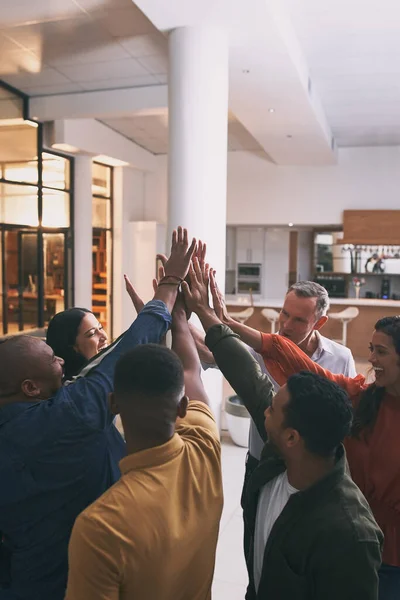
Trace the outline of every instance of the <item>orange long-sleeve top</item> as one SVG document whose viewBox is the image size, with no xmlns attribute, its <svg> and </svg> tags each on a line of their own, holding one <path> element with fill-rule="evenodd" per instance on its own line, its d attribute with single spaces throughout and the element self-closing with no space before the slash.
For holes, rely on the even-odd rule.
<svg viewBox="0 0 400 600">
<path fill-rule="evenodd" d="M 386 394 L 381 404 L 376 422 L 372 432 L 368 437 L 354 438 L 346 438 L 345 443 L 348 462 L 352 477 L 365 496 L 377 521 L 385 536 L 383 555 L 383 563 L 400 567 L 400 398 Z M 290 376 L 302 370 L 306 370 L 326 377 L 347 390 L 354 407 L 358 404 L 361 394 L 367 387 L 364 376 L 359 375 L 355 378 L 349 378 L 339 374 L 333 374 L 312 361 L 306 354 L 287 338 L 274 334 L 262 334 L 262 348 L 260 353 L 270 374 L 280 386 L 284 385 Z"/>
</svg>

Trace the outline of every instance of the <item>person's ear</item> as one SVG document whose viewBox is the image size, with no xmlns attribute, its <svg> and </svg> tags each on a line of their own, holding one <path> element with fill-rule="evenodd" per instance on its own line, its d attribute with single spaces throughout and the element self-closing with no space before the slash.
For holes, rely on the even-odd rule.
<svg viewBox="0 0 400 600">
<path fill-rule="evenodd" d="M 116 401 L 115 395 L 112 391 L 108 396 L 108 404 L 110 411 L 113 415 L 119 415 L 120 413 L 118 405 Z"/>
<path fill-rule="evenodd" d="M 313 328 L 315 330 L 320 330 L 325 324 L 328 320 L 328 316 L 322 316 L 315 324 Z"/>
<path fill-rule="evenodd" d="M 34 399 L 39 397 L 41 392 L 40 388 L 39 388 L 35 382 L 29 379 L 25 379 L 21 384 L 21 389 L 25 396 L 29 397 Z"/>
<path fill-rule="evenodd" d="M 186 417 L 189 401 L 189 399 L 185 394 L 181 399 L 178 405 L 177 410 L 177 417 L 182 418 Z"/>
<path fill-rule="evenodd" d="M 296 446 L 301 440 L 301 438 L 299 433 L 296 429 L 288 428 L 285 433 L 285 441 L 288 448 L 292 448 Z"/>
</svg>

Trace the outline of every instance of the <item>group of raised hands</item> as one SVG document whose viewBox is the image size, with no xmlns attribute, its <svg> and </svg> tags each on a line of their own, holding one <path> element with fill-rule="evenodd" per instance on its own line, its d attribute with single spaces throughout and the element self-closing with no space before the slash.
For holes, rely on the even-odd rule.
<svg viewBox="0 0 400 600">
<path fill-rule="evenodd" d="M 224 299 L 215 279 L 216 273 L 206 261 L 206 244 L 194 238 L 189 246 L 188 234 L 186 229 L 179 227 L 173 232 L 172 239 L 171 252 L 169 258 L 164 255 L 156 255 L 163 265 L 159 267 L 158 278 L 153 279 L 153 289 L 156 294 L 159 285 L 175 285 L 180 287 L 174 309 L 178 310 L 184 306 L 188 320 L 192 312 L 200 315 L 213 313 L 221 322 L 228 322 L 228 315 Z M 144 303 L 137 293 L 128 277 L 124 275 L 126 289 L 138 314 L 142 310 Z M 213 309 L 209 306 L 209 291 L 211 291 Z"/>
</svg>

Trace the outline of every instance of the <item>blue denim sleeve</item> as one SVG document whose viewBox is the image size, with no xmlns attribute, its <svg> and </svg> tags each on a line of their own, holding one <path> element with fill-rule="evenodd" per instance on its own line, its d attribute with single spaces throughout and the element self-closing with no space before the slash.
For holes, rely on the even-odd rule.
<svg viewBox="0 0 400 600">
<path fill-rule="evenodd" d="M 85 423 L 92 428 L 99 429 L 106 427 L 113 421 L 114 417 L 108 409 L 108 395 L 113 389 L 113 379 L 115 367 L 119 357 L 139 344 L 158 343 L 166 333 L 171 323 L 171 315 L 163 301 L 153 300 L 147 304 L 113 350 L 95 367 L 85 376 L 60 390 L 56 396 L 55 402 L 67 402 Z"/>
</svg>

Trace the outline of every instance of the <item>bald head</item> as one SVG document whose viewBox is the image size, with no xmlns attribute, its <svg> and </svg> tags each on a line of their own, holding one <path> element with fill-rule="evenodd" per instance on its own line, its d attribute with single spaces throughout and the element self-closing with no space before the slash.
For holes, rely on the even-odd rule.
<svg viewBox="0 0 400 600">
<path fill-rule="evenodd" d="M 51 348 L 43 341 L 35 337 L 22 335 L 9 338 L 0 342 L 0 362 L 1 366 L 0 381 L 0 402 L 47 399 L 53 395 L 61 385 L 63 360 L 56 358 Z"/>
</svg>

